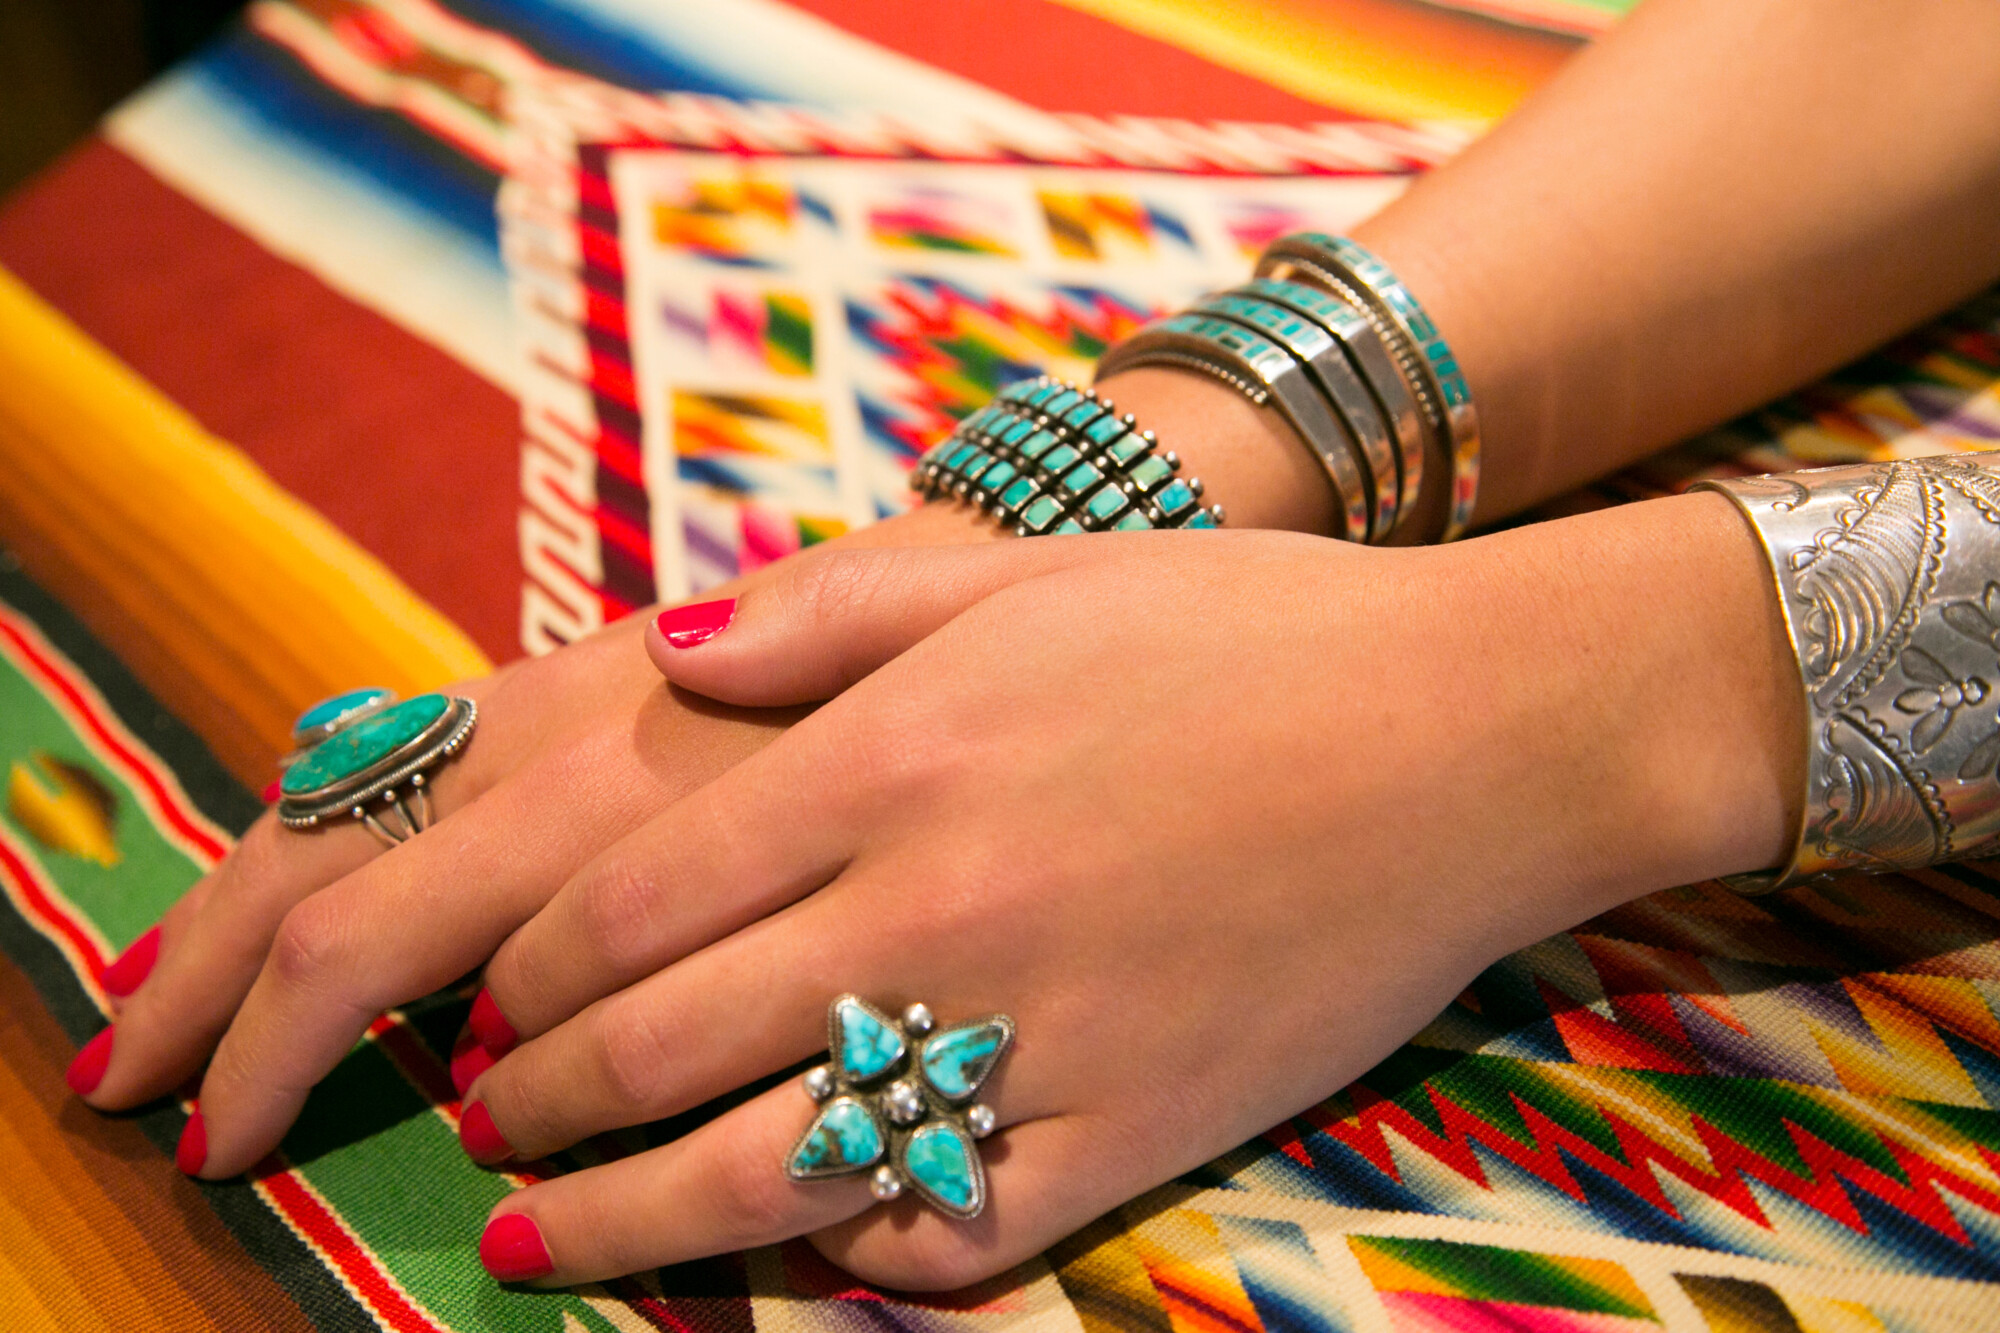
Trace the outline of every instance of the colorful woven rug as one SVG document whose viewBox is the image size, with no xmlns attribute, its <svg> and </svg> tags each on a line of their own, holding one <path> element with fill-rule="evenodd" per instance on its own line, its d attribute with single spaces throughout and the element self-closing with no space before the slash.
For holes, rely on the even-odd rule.
<svg viewBox="0 0 2000 1333">
<path fill-rule="evenodd" d="M 1102 1220 L 1011 1277 L 946 1299 L 911 1300 L 857 1287 L 797 1243 L 560 1295 L 502 1292 L 476 1266 L 477 1224 L 511 1182 L 464 1161 L 443 1061 L 466 998 L 443 994 L 383 1019 L 319 1093 L 282 1151 L 245 1182 L 197 1187 L 170 1167 L 183 1106 L 107 1120 L 68 1099 L 60 1070 L 104 1018 L 96 976 L 242 829 L 298 704 L 359 679 L 422 687 L 570 636 L 667 588 L 698 586 L 888 507 L 900 461 L 1016 367 L 1075 357 L 1243 243 L 1214 210 L 1226 191 L 1266 207 L 1302 190 L 1326 217 L 1451 151 L 1624 10 L 1623 0 L 1279 0 L 1250 9 L 1180 0 L 1016 0 L 923 8 L 885 1 L 259 0 L 243 29 L 120 110 L 91 144 L 0 214 L 0 448 L 0 1142 L 0 1328 L 677 1329 L 1050 1328 L 1171 1333 L 1566 1329 L 1991 1330 L 2000 1313 L 2000 873 L 1975 865 L 1745 902 L 1709 884 L 1654 896 L 1496 965 L 1401 1053 L 1314 1111 Z M 1986 447 L 2000 437 L 2000 302 L 1990 296 L 1796 396 L 1549 510 L 1671 491 L 1700 473 Z M 623 188 L 720 150 L 800 196 L 858 200 L 889 180 L 900 206 L 830 210 L 846 241 L 760 270 L 704 197 Z M 725 389 L 781 393 L 805 381 L 828 423 L 718 411 Z M 587 1145 L 579 1161 L 676 1134 L 672 1124 Z M 621 213 L 652 223 L 672 222 L 642 259 Z M 1013 268 L 972 266 L 997 245 L 1040 260 Z M 1201 262 L 1175 275 L 1175 220 Z M 762 195 L 738 188 L 733 213 L 754 223 Z M 1322 193 L 1276 177 L 1336 176 Z"/>
</svg>

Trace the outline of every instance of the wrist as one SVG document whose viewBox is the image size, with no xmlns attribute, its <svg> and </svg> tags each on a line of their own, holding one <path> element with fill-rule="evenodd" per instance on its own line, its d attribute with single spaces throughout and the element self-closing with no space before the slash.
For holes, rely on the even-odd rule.
<svg viewBox="0 0 2000 1333">
<path fill-rule="evenodd" d="M 1793 655 L 1762 552 L 1734 507 L 1720 495 L 1694 495 L 1637 504 L 1497 534 L 1435 553 L 1459 564 L 1465 660 L 1491 675 L 1491 702 L 1514 721 L 1513 752 L 1493 756 L 1525 794 L 1523 818 L 1551 818 L 1561 829 L 1550 855 L 1555 914 L 1563 926 L 1659 888 L 1768 867 L 1785 860 L 1799 818 L 1805 757 L 1803 707 Z"/>
</svg>

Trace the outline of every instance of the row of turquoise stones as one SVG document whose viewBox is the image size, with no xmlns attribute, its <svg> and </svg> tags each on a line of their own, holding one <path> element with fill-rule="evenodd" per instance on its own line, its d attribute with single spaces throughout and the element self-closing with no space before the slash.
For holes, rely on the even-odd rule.
<svg viewBox="0 0 2000 1333">
<path fill-rule="evenodd" d="M 926 495 L 955 494 L 1001 514 L 1022 535 L 1058 535 L 1098 530 L 1130 531 L 1157 528 L 1214 528 L 1221 512 L 1200 507 L 1200 480 L 1177 478 L 1178 460 L 1154 453 L 1152 439 L 1093 393 L 1045 377 L 1009 386 L 920 459 L 912 484 Z"/>
</svg>

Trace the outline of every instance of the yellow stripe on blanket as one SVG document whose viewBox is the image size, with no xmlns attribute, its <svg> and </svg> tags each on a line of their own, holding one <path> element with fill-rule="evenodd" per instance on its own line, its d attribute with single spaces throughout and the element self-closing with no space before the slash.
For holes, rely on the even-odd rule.
<svg viewBox="0 0 2000 1333">
<path fill-rule="evenodd" d="M 22 553 L 30 572 L 63 597 L 142 677 L 155 694 L 190 721 L 240 777 L 261 786 L 303 703 L 358 684 L 383 684 L 408 693 L 490 670 L 490 662 L 467 636 L 317 512 L 286 492 L 242 453 L 207 433 L 192 417 L 0 267 L 0 540 Z"/>
</svg>

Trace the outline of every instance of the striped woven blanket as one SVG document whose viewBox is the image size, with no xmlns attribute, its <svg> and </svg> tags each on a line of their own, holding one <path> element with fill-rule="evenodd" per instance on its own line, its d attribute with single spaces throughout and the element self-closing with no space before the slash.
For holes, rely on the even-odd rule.
<svg viewBox="0 0 2000 1333">
<path fill-rule="evenodd" d="M 664 593 L 702 585 L 882 511 L 903 460 L 981 400 L 1007 368 L 1076 360 L 1291 217 L 1351 217 L 1491 122 L 1627 7 L 1623 0 L 1271 0 L 1253 9 L 1176 0 L 1015 0 L 923 8 L 881 0 L 256 0 L 238 30 L 119 109 L 93 140 L 0 210 L 0 1173 L 0 1328 L 623 1330 L 1084 1327 L 1091 1333 L 1440 1333 L 1444 1330 L 1982 1330 L 2000 1327 L 2000 873 L 1978 864 L 1744 900 L 1706 884 L 1653 896 L 1506 959 L 1384 1065 L 1303 1116 L 1119 1210 L 1003 1280 L 938 1299 L 861 1288 L 796 1243 L 561 1294 L 503 1291 L 479 1270 L 473 1247 L 487 1208 L 516 1182 L 464 1159 L 445 1062 L 468 997 L 446 993 L 385 1016 L 314 1098 L 280 1152 L 241 1182 L 194 1184 L 170 1164 L 185 1105 L 107 1120 L 68 1100 L 60 1072 L 106 1015 L 98 975 L 245 827 L 298 706 L 360 680 L 418 689 L 560 641 Z M 1656 495 L 1704 474 L 1990 446 L 2000 433 L 2000 301 L 1988 296 L 1814 387 L 1552 508 Z M 833 243 L 741 278 L 769 189 L 825 206 Z M 676 1134 L 672 1123 L 581 1151 L 615 1153 Z M 744 385 L 777 406 L 743 412 Z"/>
</svg>

